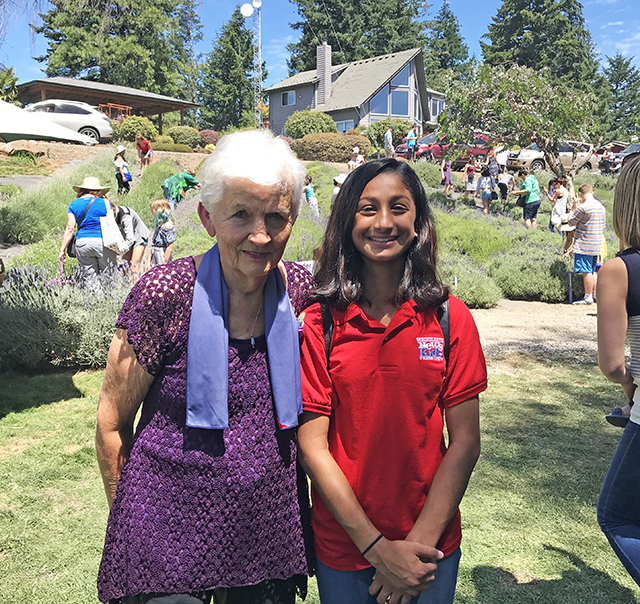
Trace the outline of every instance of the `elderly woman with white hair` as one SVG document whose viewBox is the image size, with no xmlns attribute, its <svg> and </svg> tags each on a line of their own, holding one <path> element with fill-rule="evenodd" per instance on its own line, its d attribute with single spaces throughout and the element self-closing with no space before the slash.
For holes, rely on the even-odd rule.
<svg viewBox="0 0 640 604">
<path fill-rule="evenodd" d="M 99 599 L 124 604 L 196 604 L 218 602 L 229 604 L 294 604 L 296 592 L 304 596 L 309 565 L 309 519 L 306 483 L 296 460 L 297 422 L 302 410 L 297 314 L 307 304 L 312 278 L 301 266 L 280 262 L 298 212 L 306 171 L 284 142 L 264 132 L 251 131 L 225 136 L 202 168 L 202 200 L 197 211 L 208 234 L 218 242 L 204 255 L 179 259 L 148 271 L 134 286 L 117 320 L 99 402 L 96 441 L 98 460 L 111 510 L 98 580 Z M 142 404 L 141 415 L 134 432 L 135 417 Z"/>
</svg>

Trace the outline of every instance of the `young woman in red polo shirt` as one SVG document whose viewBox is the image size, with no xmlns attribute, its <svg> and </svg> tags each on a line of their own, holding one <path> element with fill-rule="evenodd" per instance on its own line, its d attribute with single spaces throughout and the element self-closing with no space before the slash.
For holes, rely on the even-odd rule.
<svg viewBox="0 0 640 604">
<path fill-rule="evenodd" d="M 319 592 L 322 604 L 409 603 L 449 604 L 453 602 L 460 554 L 460 518 L 458 507 L 480 451 L 478 394 L 486 388 L 486 367 L 475 324 L 465 304 L 449 295 L 436 274 L 436 237 L 433 217 L 418 177 L 406 163 L 387 158 L 365 164 L 348 176 L 333 206 L 317 274 L 317 297 L 329 303 L 333 325 L 328 361 L 320 303 L 310 306 L 305 313 L 302 352 L 302 382 L 304 411 L 299 430 L 300 458 L 312 481 L 313 515 Z M 445 337 L 437 316 L 438 306 L 449 298 L 449 353 L 445 354 Z M 448 449 L 442 436 L 445 418 L 449 436 Z"/>
</svg>

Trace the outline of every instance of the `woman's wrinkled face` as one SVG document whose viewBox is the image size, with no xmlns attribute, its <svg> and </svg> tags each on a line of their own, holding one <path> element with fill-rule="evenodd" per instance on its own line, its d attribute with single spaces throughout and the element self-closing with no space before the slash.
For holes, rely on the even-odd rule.
<svg viewBox="0 0 640 604">
<path fill-rule="evenodd" d="M 225 186 L 222 198 L 216 205 L 211 220 L 217 239 L 223 271 L 227 274 L 231 271 L 240 273 L 244 276 L 256 278 L 266 276 L 271 269 L 275 267 L 281 259 L 292 229 L 294 218 L 292 212 L 292 189 L 283 190 L 273 185 L 261 185 L 244 178 L 237 178 L 229 181 Z"/>
</svg>

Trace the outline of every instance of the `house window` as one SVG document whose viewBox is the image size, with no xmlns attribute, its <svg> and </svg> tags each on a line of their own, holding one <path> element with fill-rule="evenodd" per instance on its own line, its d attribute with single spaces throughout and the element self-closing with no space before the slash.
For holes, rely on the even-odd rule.
<svg viewBox="0 0 640 604">
<path fill-rule="evenodd" d="M 337 120 L 336 125 L 338 132 L 345 133 L 354 128 L 354 120 L 345 120 L 343 121 L 338 121 Z"/>
<path fill-rule="evenodd" d="M 408 86 L 409 84 L 410 68 L 408 63 L 391 81 L 391 86 Z"/>
<path fill-rule="evenodd" d="M 370 113 L 381 114 L 387 115 L 389 113 L 388 92 L 388 86 L 385 86 L 381 91 L 376 94 L 370 102 Z"/>
<path fill-rule="evenodd" d="M 445 103 L 444 100 L 439 99 L 435 99 L 431 98 L 431 119 L 433 120 L 439 116 L 443 112 Z"/>
<path fill-rule="evenodd" d="M 391 95 L 391 111 L 392 115 L 409 116 L 409 92 L 404 90 L 392 90 Z"/>
<path fill-rule="evenodd" d="M 288 92 L 283 92 L 281 98 L 281 102 L 282 106 L 284 106 L 295 105 L 296 99 L 295 91 L 286 91 Z"/>
</svg>

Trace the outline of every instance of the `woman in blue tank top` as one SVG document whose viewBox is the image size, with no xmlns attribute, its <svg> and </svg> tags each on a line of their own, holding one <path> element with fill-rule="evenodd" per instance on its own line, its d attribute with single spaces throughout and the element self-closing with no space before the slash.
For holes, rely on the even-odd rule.
<svg viewBox="0 0 640 604">
<path fill-rule="evenodd" d="M 636 388 L 640 380 L 640 155 L 625 164 L 616 186 L 613 210 L 613 227 L 624 249 L 617 257 L 605 263 L 598 276 L 598 351 L 599 365 L 603 373 L 609 380 L 620 384 L 630 403 L 629 418 L 604 482 L 598 503 L 598 522 L 615 552 L 635 582 L 640 586 L 640 406 L 635 399 L 640 397 L 640 392 Z M 631 361 L 628 367 L 625 363 L 625 339 L 630 343 Z"/>
</svg>

